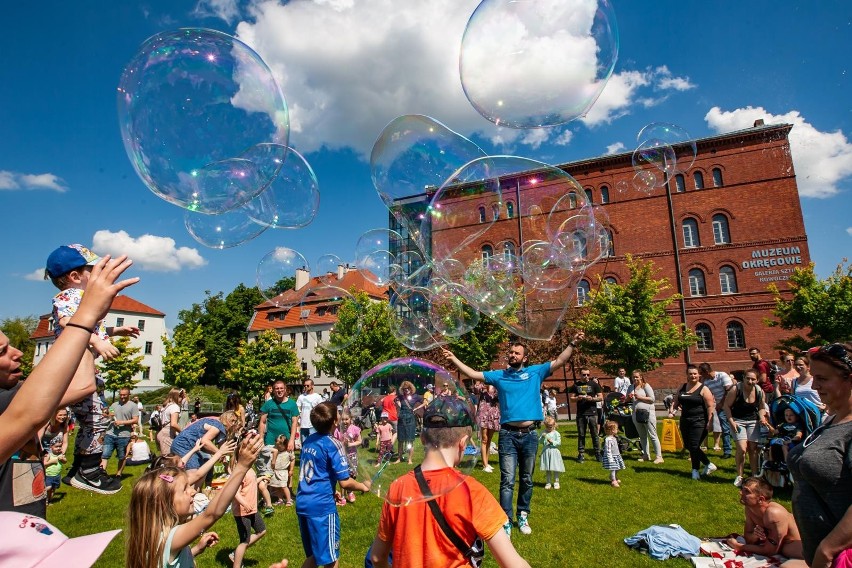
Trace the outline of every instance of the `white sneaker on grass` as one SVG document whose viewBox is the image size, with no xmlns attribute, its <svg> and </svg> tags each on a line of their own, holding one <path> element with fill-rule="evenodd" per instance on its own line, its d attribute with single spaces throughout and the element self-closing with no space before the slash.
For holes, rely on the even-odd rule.
<svg viewBox="0 0 852 568">
<path fill-rule="evenodd" d="M 712 463 L 709 463 L 705 466 L 703 471 L 703 475 L 708 475 L 714 472 L 718 469 L 716 465 L 711 462 Z"/>
<path fill-rule="evenodd" d="M 532 533 L 532 529 L 529 525 L 527 512 L 522 512 L 518 518 L 518 526 L 521 533 L 525 535 L 528 535 Z"/>
<path fill-rule="evenodd" d="M 700 474 L 699 470 L 695 469 L 693 469 L 691 475 L 693 480 L 699 480 L 700 478 Z"/>
<path fill-rule="evenodd" d="M 733 483 L 735 486 L 736 487 L 741 487 L 743 482 L 743 480 L 742 476 L 737 476 L 734 481 Z"/>
<path fill-rule="evenodd" d="M 560 488 L 560 484 L 559 481 L 557 481 L 553 484 L 553 488 L 557 490 L 561 489 Z"/>
<path fill-rule="evenodd" d="M 494 471 L 492 466 L 491 466 L 487 464 L 483 466 L 483 472 L 487 473 L 491 473 Z"/>
</svg>

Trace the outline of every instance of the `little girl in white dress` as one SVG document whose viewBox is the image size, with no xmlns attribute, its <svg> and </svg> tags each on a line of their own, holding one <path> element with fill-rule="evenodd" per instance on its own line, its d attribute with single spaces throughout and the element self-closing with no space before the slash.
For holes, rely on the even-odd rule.
<svg viewBox="0 0 852 568">
<path fill-rule="evenodd" d="M 610 471 L 610 479 L 612 487 L 620 487 L 620 483 L 617 477 L 617 471 L 624 469 L 626 467 L 619 450 L 617 435 L 619 426 L 617 422 L 607 420 L 604 427 L 606 436 L 603 449 L 602 462 L 603 468 Z"/>
<path fill-rule="evenodd" d="M 540 458 L 540 469 L 546 472 L 546 482 L 545 489 L 560 489 L 559 474 L 565 471 L 564 465 L 560 449 L 561 443 L 561 435 L 556 429 L 556 420 L 549 416 L 544 421 L 546 431 L 540 438 L 543 448 Z"/>
</svg>

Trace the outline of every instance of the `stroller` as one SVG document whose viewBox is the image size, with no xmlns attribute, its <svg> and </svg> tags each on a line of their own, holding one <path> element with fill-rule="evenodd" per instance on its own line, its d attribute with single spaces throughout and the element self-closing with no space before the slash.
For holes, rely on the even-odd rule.
<svg viewBox="0 0 852 568">
<path fill-rule="evenodd" d="M 796 414 L 803 433 L 803 439 L 812 433 L 819 425 L 821 421 L 821 411 L 810 401 L 792 394 L 786 394 L 777 398 L 770 403 L 769 419 L 774 427 L 778 427 L 785 422 L 785 412 L 788 408 Z M 781 445 L 768 442 L 762 446 L 760 454 L 762 462 L 759 477 L 763 477 L 771 486 L 781 488 L 792 484 L 792 478 L 783 457 L 783 451 Z"/>
<path fill-rule="evenodd" d="M 632 449 L 641 450 L 641 445 L 638 432 L 632 418 L 632 406 L 626 401 L 626 397 L 622 394 L 618 392 L 609 392 L 604 399 L 604 412 L 607 420 L 611 420 L 615 422 L 619 425 L 619 433 L 617 437 L 620 452 L 623 453 Z"/>
</svg>

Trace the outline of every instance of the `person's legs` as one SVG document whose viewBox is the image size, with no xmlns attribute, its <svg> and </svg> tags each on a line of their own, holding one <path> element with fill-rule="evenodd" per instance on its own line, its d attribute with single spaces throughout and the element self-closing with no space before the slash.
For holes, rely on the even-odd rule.
<svg viewBox="0 0 852 568">
<path fill-rule="evenodd" d="M 600 461 L 601 457 L 600 443 L 600 439 L 598 430 L 597 425 L 592 422 L 590 424 L 591 438 L 596 460 Z M 588 417 L 592 420 L 597 420 L 597 417 Z"/>
<path fill-rule="evenodd" d="M 517 510 L 518 515 L 524 512 L 529 513 L 531 500 L 533 491 L 533 483 L 532 481 L 538 445 L 538 434 L 536 430 L 525 434 L 520 434 L 518 440 L 518 463 L 520 479 L 518 495 Z"/>
<path fill-rule="evenodd" d="M 722 445 L 723 457 L 730 457 L 732 448 L 732 438 L 730 425 L 726 414 L 724 410 L 719 410 L 717 406 L 717 412 L 720 424 L 721 430 Z"/>
<path fill-rule="evenodd" d="M 742 478 L 743 477 L 745 457 L 747 450 L 747 431 L 745 426 L 738 421 L 734 421 L 737 423 L 736 438 L 736 455 L 735 460 L 737 475 L 737 477 Z"/>
<path fill-rule="evenodd" d="M 582 415 L 577 415 L 576 420 L 578 435 L 578 458 L 582 460 L 584 457 L 585 450 L 586 428 L 587 423 L 585 419 Z"/>
<path fill-rule="evenodd" d="M 649 421 L 646 425 L 647 432 L 650 439 L 650 443 L 653 445 L 655 454 L 655 462 L 659 463 L 663 459 L 661 445 L 657 429 L 656 417 L 652 412 L 649 418 Z"/>
<path fill-rule="evenodd" d="M 515 433 L 502 428 L 499 433 L 498 444 L 498 457 L 500 468 L 501 477 L 500 482 L 500 493 L 499 498 L 501 507 L 507 515 L 510 523 L 513 519 L 513 509 L 512 504 L 515 481 L 515 474 L 518 463 L 518 452 L 514 439 Z"/>
<path fill-rule="evenodd" d="M 118 437 L 111 434 L 106 434 L 104 437 L 102 456 L 100 466 L 106 472 L 108 462 L 114 451 L 118 450 Z M 119 462 L 124 456 L 119 455 Z"/>
<path fill-rule="evenodd" d="M 649 459 L 648 436 L 649 436 L 648 427 L 648 423 L 641 423 L 635 420 L 635 414 L 633 422 L 638 434 L 641 448 L 641 459 L 645 460 Z"/>
<path fill-rule="evenodd" d="M 752 476 L 758 476 L 756 469 L 759 463 L 759 458 L 758 453 L 759 451 L 757 443 L 751 441 L 747 441 L 747 450 L 749 458 L 749 464 Z"/>
</svg>

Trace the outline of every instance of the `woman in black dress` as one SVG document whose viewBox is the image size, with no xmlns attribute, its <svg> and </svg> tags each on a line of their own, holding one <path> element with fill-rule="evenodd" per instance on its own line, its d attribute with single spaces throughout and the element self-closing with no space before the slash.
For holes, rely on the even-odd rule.
<svg viewBox="0 0 852 568">
<path fill-rule="evenodd" d="M 400 386 L 399 393 L 394 402 L 397 408 L 398 418 L 397 432 L 398 452 L 398 458 L 394 463 L 399 463 L 405 453 L 407 455 L 407 462 L 412 465 L 413 443 L 416 436 L 416 417 L 415 412 L 422 403 L 422 397 L 416 393 L 414 385 L 409 381 L 403 381 Z"/>
<path fill-rule="evenodd" d="M 684 444 L 690 455 L 692 467 L 692 479 L 699 480 L 701 474 L 708 475 L 717 469 L 701 448 L 703 442 L 712 426 L 712 418 L 715 412 L 715 400 L 710 390 L 701 383 L 697 366 L 689 364 L 687 368 L 687 381 L 677 392 L 668 415 L 672 418 L 677 410 L 681 409 L 680 430 Z M 698 470 L 704 464 L 703 471 Z"/>
</svg>

